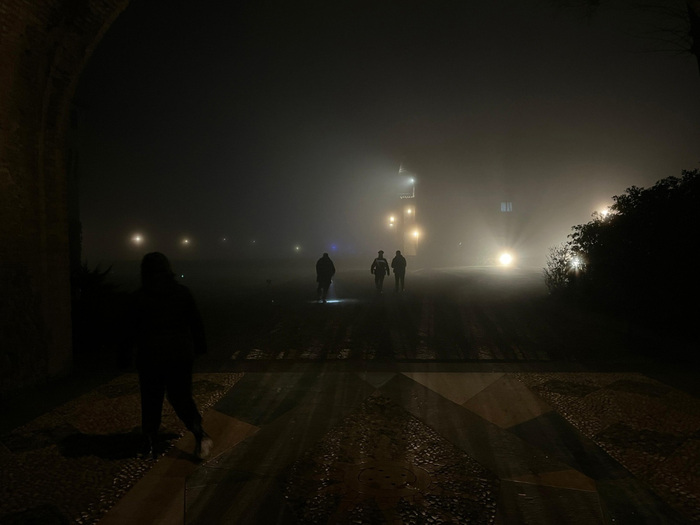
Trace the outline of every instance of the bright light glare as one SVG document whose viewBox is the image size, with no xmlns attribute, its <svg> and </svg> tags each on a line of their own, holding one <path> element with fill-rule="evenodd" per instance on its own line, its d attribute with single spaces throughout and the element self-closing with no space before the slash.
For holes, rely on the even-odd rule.
<svg viewBox="0 0 700 525">
<path fill-rule="evenodd" d="M 419 231 L 417 230 L 416 229 L 413 233 L 413 237 L 417 239 L 419 236 Z"/>
<path fill-rule="evenodd" d="M 573 257 L 571 260 L 571 267 L 574 269 L 580 269 L 582 266 L 582 262 L 580 258 L 578 257 Z"/>
<path fill-rule="evenodd" d="M 499 257 L 499 261 L 502 266 L 508 266 L 512 264 L 513 260 L 513 256 L 507 252 L 503 252 Z"/>
<path fill-rule="evenodd" d="M 411 208 L 407 208 L 406 212 L 408 213 L 406 214 L 410 214 L 412 213 L 412 209 Z"/>
<path fill-rule="evenodd" d="M 139 234 L 134 234 L 131 239 L 133 243 L 138 245 L 143 243 L 143 237 Z"/>
<path fill-rule="evenodd" d="M 395 217 L 394 216 L 390 216 L 389 220 L 392 224 L 395 220 Z"/>
<path fill-rule="evenodd" d="M 188 245 L 190 243 L 189 239 L 185 238 L 182 240 L 182 244 L 184 245 Z"/>
</svg>

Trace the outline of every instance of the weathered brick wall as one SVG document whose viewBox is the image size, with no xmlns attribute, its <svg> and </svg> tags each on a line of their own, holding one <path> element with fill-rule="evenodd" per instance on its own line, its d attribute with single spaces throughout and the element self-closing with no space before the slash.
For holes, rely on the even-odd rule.
<svg viewBox="0 0 700 525">
<path fill-rule="evenodd" d="M 0 392 L 37 383 L 69 371 L 72 363 L 68 245 L 67 191 L 65 152 L 70 103 L 80 74 L 92 51 L 115 18 L 128 5 L 128 0 L 0 0 Z"/>
</svg>

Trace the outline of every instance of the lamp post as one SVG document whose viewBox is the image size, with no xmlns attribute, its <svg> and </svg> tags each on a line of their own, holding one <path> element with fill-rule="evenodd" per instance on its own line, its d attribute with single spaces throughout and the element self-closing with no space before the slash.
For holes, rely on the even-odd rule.
<svg viewBox="0 0 700 525">
<path fill-rule="evenodd" d="M 411 235 L 412 235 L 413 247 L 414 255 L 417 254 L 417 249 L 420 236 L 420 232 L 418 229 L 414 229 Z"/>
<path fill-rule="evenodd" d="M 417 231 L 416 226 L 416 190 L 415 192 L 416 177 L 401 165 L 399 168 L 400 184 L 399 199 L 401 206 L 401 225 L 399 236 L 402 252 L 408 256 L 416 255 L 417 251 L 417 238 L 413 233 Z"/>
</svg>

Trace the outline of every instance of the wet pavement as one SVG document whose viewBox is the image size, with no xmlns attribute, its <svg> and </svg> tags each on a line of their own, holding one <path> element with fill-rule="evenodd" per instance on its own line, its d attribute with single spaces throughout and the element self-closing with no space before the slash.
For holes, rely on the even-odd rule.
<svg viewBox="0 0 700 525">
<path fill-rule="evenodd" d="M 408 523 L 574 523 L 700 523 L 700 399 L 692 388 L 694 369 L 631 354 L 623 348 L 607 360 L 583 361 L 580 353 L 601 339 L 608 349 L 631 339 L 610 329 L 610 324 L 570 316 L 571 324 L 556 331 L 529 294 L 526 308 L 512 309 L 519 295 L 490 281 L 478 288 L 468 272 L 460 282 L 471 295 L 433 295 L 428 291 L 443 283 L 440 277 L 413 278 L 418 291 L 401 299 L 351 294 L 356 300 L 322 305 L 284 300 L 298 289 L 292 283 L 275 296 L 278 311 L 256 330 L 241 331 L 241 339 L 226 345 L 226 326 L 214 333 L 215 353 L 195 377 L 195 394 L 215 446 L 212 457 L 201 463 L 191 456 L 194 444 L 168 406 L 163 423 L 164 452 L 158 461 L 135 459 L 139 420 L 136 375 L 124 372 L 4 433 L 0 439 L 0 523 L 29 523 L 32 515 L 42 523 L 204 523 Z M 570 328 L 577 334 L 569 360 L 562 345 Z M 205 298 L 203 311 L 216 305 Z"/>
</svg>

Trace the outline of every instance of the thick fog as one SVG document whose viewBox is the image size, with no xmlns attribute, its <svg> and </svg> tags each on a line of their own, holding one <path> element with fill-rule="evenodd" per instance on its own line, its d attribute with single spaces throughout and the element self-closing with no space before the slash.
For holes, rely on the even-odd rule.
<svg viewBox="0 0 700 525">
<path fill-rule="evenodd" d="M 590 22 L 547 2 L 491 2 L 314 2 L 305 4 L 274 2 L 133 2 L 108 31 L 85 70 L 77 94 L 80 201 L 84 259 L 91 263 L 137 258 L 147 251 L 161 250 L 173 258 L 316 257 L 326 250 L 338 257 L 365 257 L 381 248 L 389 253 L 404 246 L 388 224 L 389 215 L 400 212 L 406 175 L 398 175 L 401 165 L 415 175 L 415 225 L 421 232 L 415 243 L 419 257 L 436 264 L 478 264 L 506 245 L 531 264 L 542 264 L 548 247 L 563 242 L 573 225 L 583 223 L 631 185 L 649 186 L 658 179 L 696 168 L 700 159 L 700 77 L 693 59 L 644 52 L 629 23 L 638 19 L 634 11 L 602 11 Z"/>
</svg>

